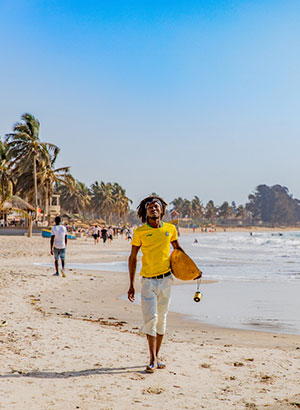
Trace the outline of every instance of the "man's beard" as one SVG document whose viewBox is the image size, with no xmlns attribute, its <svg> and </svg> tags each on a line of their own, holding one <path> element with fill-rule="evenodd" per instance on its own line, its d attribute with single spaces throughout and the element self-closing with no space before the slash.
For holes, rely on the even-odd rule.
<svg viewBox="0 0 300 410">
<path fill-rule="evenodd" d="M 148 216 L 149 219 L 154 219 L 155 220 L 160 219 L 160 215 L 154 215 L 152 216 Z"/>
</svg>

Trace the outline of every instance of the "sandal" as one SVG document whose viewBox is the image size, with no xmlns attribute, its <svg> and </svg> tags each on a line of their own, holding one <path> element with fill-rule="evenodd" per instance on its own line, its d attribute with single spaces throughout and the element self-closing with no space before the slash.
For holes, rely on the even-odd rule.
<svg viewBox="0 0 300 410">
<path fill-rule="evenodd" d="M 158 362 L 157 365 L 157 369 L 162 369 L 166 368 L 166 365 L 162 362 Z"/>
<path fill-rule="evenodd" d="M 145 368 L 146 373 L 154 373 L 155 369 L 159 367 L 157 366 L 156 366 L 153 364 L 149 364 L 146 368 L 146 370 Z"/>
</svg>

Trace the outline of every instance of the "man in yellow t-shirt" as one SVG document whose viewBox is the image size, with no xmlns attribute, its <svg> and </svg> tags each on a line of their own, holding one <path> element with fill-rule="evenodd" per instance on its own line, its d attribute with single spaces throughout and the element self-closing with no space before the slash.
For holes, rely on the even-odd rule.
<svg viewBox="0 0 300 410">
<path fill-rule="evenodd" d="M 146 372 L 153 373 L 156 369 L 160 369 L 166 366 L 158 360 L 158 355 L 164 334 L 166 330 L 166 321 L 170 299 L 173 278 L 171 272 L 169 255 L 170 253 L 170 244 L 176 249 L 181 249 L 177 239 L 177 232 L 175 226 L 162 221 L 167 204 L 163 199 L 155 196 L 150 196 L 143 200 L 138 207 L 138 215 L 145 224 L 135 230 L 133 238 L 131 243 L 132 247 L 129 259 L 129 266 L 130 286 L 128 292 L 128 299 L 133 303 L 135 293 L 134 282 L 136 270 L 137 258 L 137 253 L 141 247 L 142 252 L 141 287 L 141 304 L 144 322 L 141 332 L 147 335 L 150 357 L 150 363 L 146 368 Z"/>
</svg>

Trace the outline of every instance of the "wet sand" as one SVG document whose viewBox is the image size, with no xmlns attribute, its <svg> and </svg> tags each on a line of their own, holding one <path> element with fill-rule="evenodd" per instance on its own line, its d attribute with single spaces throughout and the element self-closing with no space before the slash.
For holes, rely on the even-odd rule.
<svg viewBox="0 0 300 410">
<path fill-rule="evenodd" d="M 29 408 L 34 410 L 49 409 L 140 409 L 145 408 L 178 409 L 244 409 L 285 409 L 298 408 L 292 403 L 299 403 L 300 336 L 225 329 L 184 320 L 183 316 L 170 312 L 168 330 L 161 352 L 162 359 L 166 362 L 167 368 L 148 375 L 143 371 L 148 360 L 145 338 L 137 334 L 141 323 L 140 306 L 119 299 L 128 289 L 128 274 L 114 272 L 97 272 L 75 269 L 67 272 L 67 279 L 52 277 L 54 269 L 34 266 L 34 262 L 48 262 L 53 260 L 49 253 L 49 240 L 38 237 L 0 237 L 0 302 L 1 306 L 0 331 L 1 362 L 0 379 L 0 409 L 18 409 Z M 69 241 L 67 255 L 68 261 L 74 263 L 87 263 L 124 260 L 124 251 L 129 251 L 129 244 L 121 237 L 110 245 L 94 245 L 92 239 Z M 138 280 L 135 289 L 139 291 Z"/>
</svg>

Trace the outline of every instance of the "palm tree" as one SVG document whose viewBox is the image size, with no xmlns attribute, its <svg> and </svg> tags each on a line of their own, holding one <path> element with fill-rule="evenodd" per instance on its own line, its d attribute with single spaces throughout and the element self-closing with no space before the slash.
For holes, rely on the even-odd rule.
<svg viewBox="0 0 300 410">
<path fill-rule="evenodd" d="M 191 202 L 191 216 L 195 218 L 202 218 L 203 214 L 203 206 L 198 196 L 194 196 L 193 200 Z"/>
<path fill-rule="evenodd" d="M 210 200 L 207 205 L 206 208 L 206 215 L 205 215 L 208 220 L 214 223 L 215 220 L 216 210 L 214 203 L 212 200 Z"/>
<path fill-rule="evenodd" d="M 57 153 L 58 147 L 53 144 L 47 143 L 42 143 L 39 138 L 40 123 L 32 114 L 26 113 L 21 116 L 22 122 L 19 122 L 14 125 L 12 133 L 6 135 L 6 141 L 8 144 L 9 153 L 14 159 L 15 166 L 14 169 L 15 173 L 19 176 L 31 172 L 33 177 L 34 197 L 34 203 L 37 211 L 38 205 L 38 197 L 37 174 L 37 168 L 45 166 L 50 163 L 49 152 Z"/>
<path fill-rule="evenodd" d="M 70 167 L 65 167 L 54 169 L 50 167 L 46 167 L 43 172 L 41 179 L 44 184 L 43 186 L 45 207 L 44 208 L 44 218 L 47 214 L 48 216 L 49 223 L 50 221 L 49 207 L 50 201 L 54 191 L 54 185 L 59 184 L 68 186 L 70 189 L 74 189 L 75 182 L 73 178 L 69 172 Z"/>
<path fill-rule="evenodd" d="M 9 158 L 8 149 L 8 145 L 0 140 L 0 205 L 2 204 L 12 196 L 13 192 L 13 186 L 12 175 L 11 171 L 12 163 Z"/>
<path fill-rule="evenodd" d="M 12 171 L 12 162 L 10 159 L 8 144 L 0 140 L 0 212 L 6 216 L 10 212 L 15 212 L 24 217 L 28 220 L 28 236 L 31 237 L 32 235 L 32 218 L 31 213 L 34 209 L 25 201 L 17 196 L 13 195 L 13 179 L 11 169 Z"/>
<path fill-rule="evenodd" d="M 69 212 L 79 214 L 84 214 L 89 205 L 91 201 L 91 196 L 89 188 L 83 183 L 77 180 L 72 188 L 69 184 L 60 185 L 62 184 L 57 184 L 56 187 L 55 192 L 59 193 L 61 197 L 61 205 L 63 209 Z"/>
<path fill-rule="evenodd" d="M 100 186 L 101 194 L 100 199 L 101 197 L 100 207 L 102 214 L 104 218 L 108 219 L 108 222 L 111 226 L 112 220 L 112 215 L 114 207 L 114 201 L 113 196 L 112 185 L 110 182 L 106 184 L 102 181 L 101 180 Z"/>
<path fill-rule="evenodd" d="M 49 152 L 49 162 L 37 173 L 37 177 L 41 184 L 44 195 L 44 199 L 45 205 L 43 215 L 48 215 L 48 220 L 50 224 L 49 203 L 51 198 L 53 194 L 55 185 L 65 185 L 72 191 L 74 191 L 75 185 L 75 181 L 70 172 L 70 167 L 53 168 L 55 164 L 59 150 L 58 148 L 54 153 Z"/>
<path fill-rule="evenodd" d="M 228 202 L 226 201 L 224 201 L 222 205 L 219 207 L 218 212 L 218 216 L 221 218 L 226 222 L 233 214 L 232 209 Z"/>
<path fill-rule="evenodd" d="M 101 187 L 98 181 L 94 181 L 96 182 L 92 184 L 90 189 L 91 193 L 91 200 L 90 207 L 94 218 L 96 214 L 98 218 L 99 216 L 100 218 L 101 208 L 101 202 L 102 194 Z"/>
<path fill-rule="evenodd" d="M 190 218 L 191 216 L 192 210 L 191 203 L 188 199 L 184 199 L 183 206 L 183 216 L 187 218 Z"/>
<path fill-rule="evenodd" d="M 118 221 L 120 224 L 121 216 L 122 214 L 123 216 L 125 224 L 126 222 L 126 215 L 128 214 L 130 207 L 129 203 L 132 203 L 132 200 L 127 197 L 125 189 L 122 188 L 118 183 L 114 183 L 112 186 L 112 192 L 114 204 L 114 210 L 115 212 L 118 216 Z"/>
<path fill-rule="evenodd" d="M 82 182 L 78 181 L 75 182 L 74 192 L 72 198 L 73 206 L 75 213 L 85 213 L 86 208 L 88 207 L 91 201 L 91 197 L 89 188 Z"/>
<path fill-rule="evenodd" d="M 100 216 L 107 219 L 109 224 L 113 223 L 112 222 L 112 216 L 116 215 L 119 224 L 122 216 L 126 223 L 126 217 L 128 213 L 130 208 L 129 204 L 133 202 L 126 196 L 126 191 L 117 183 L 107 183 L 95 181 L 91 186 L 91 192 L 92 198 L 91 205 L 91 209 L 98 217 Z"/>
<path fill-rule="evenodd" d="M 245 206 L 241 205 L 240 204 L 237 208 L 236 214 L 236 218 L 241 219 L 243 223 L 244 222 L 247 216 L 247 210 Z"/>
<path fill-rule="evenodd" d="M 180 197 L 176 198 L 170 203 L 174 206 L 173 207 L 172 211 L 177 211 L 179 213 L 180 217 L 183 217 L 184 209 L 184 200 Z"/>
</svg>

